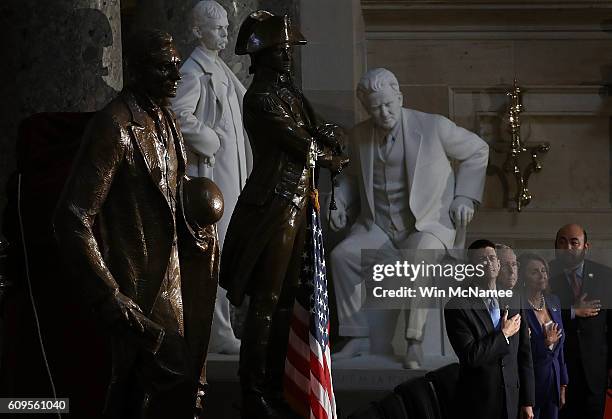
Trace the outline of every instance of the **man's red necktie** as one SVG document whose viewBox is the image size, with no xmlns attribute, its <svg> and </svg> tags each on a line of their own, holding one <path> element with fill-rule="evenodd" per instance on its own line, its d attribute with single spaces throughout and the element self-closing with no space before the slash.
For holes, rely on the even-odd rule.
<svg viewBox="0 0 612 419">
<path fill-rule="evenodd" d="M 578 277 L 576 270 L 572 270 L 570 273 L 570 280 L 573 293 L 575 300 L 578 300 L 580 297 L 582 292 L 581 287 L 581 282 Z"/>
</svg>

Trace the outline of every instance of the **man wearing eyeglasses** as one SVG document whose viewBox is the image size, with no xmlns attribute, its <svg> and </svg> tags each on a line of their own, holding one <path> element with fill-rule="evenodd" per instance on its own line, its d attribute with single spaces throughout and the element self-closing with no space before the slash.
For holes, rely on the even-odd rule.
<svg viewBox="0 0 612 419">
<path fill-rule="evenodd" d="M 468 417 L 476 419 L 516 419 L 520 415 L 521 419 L 534 418 L 532 408 L 535 397 L 533 367 L 527 325 L 521 313 L 520 302 L 517 294 L 509 298 L 502 298 L 473 296 L 452 298 L 445 307 L 444 314 L 447 333 L 452 346 L 459 359 L 460 367 L 459 380 L 457 384 L 456 403 L 460 413 L 457 417 Z M 487 240 L 477 240 L 470 245 L 468 252 L 469 263 L 478 267 L 479 276 L 474 277 L 470 286 L 488 290 L 496 290 L 496 281 L 500 271 L 500 263 L 495 250 L 495 244 Z"/>
<path fill-rule="evenodd" d="M 514 251 L 510 246 L 499 243 L 495 244 L 496 253 L 500 263 L 500 270 L 496 280 L 497 286 L 501 289 L 506 289 L 511 290 L 516 286 L 518 278 L 518 263 L 516 255 Z"/>
</svg>

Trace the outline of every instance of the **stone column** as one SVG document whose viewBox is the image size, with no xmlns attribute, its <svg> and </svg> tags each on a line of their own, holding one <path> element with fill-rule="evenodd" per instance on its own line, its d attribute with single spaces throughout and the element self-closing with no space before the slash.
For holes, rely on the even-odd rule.
<svg viewBox="0 0 612 419">
<path fill-rule="evenodd" d="M 338 0 L 331 2 L 324 0 L 301 0 L 301 29 L 308 41 L 302 52 L 302 84 L 304 92 L 319 113 L 337 123 L 347 127 L 352 127 L 358 118 L 357 115 L 360 110 L 355 95 L 355 87 L 365 69 L 365 32 L 360 2 L 359 0 Z"/>
<path fill-rule="evenodd" d="M 308 42 L 302 49 L 301 73 L 303 91 L 312 104 L 316 112 L 327 120 L 348 128 L 352 127 L 357 119 L 356 114 L 359 108 L 355 95 L 355 87 L 365 67 L 365 39 L 360 0 L 336 0 L 332 2 L 324 0 L 301 0 L 300 5 L 300 13 L 301 29 Z M 344 232 L 336 233 L 327 229 L 328 221 L 328 211 L 332 187 L 329 172 L 324 170 L 319 180 L 319 185 L 326 242 L 326 254 L 329 258 L 331 250 L 345 236 Z M 332 333 L 335 337 L 338 329 L 333 279 L 328 268 L 328 287 L 330 294 Z"/>
<path fill-rule="evenodd" d="M 56 0 L 52 2 L 35 0 L 8 0 L 0 3 L 0 26 L 6 29 L 7 42 L 3 43 L 3 65 L 10 78 L 3 78 L 3 96 L 9 105 L 3 109 L 4 114 L 0 121 L 0 184 L 3 189 L 0 195 L 0 208 L 4 208 L 5 202 L 4 186 L 8 176 L 15 168 L 15 146 L 18 123 L 24 118 L 37 112 L 94 111 L 106 104 L 122 88 L 121 33 L 119 0 Z"/>
</svg>

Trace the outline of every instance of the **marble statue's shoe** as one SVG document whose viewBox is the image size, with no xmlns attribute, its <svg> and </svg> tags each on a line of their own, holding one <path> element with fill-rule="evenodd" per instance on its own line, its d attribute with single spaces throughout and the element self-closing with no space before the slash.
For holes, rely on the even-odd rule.
<svg viewBox="0 0 612 419">
<path fill-rule="evenodd" d="M 215 343 L 215 345 L 210 347 L 208 353 L 214 353 L 232 355 L 240 353 L 240 349 L 241 341 L 234 337 L 226 338 L 220 341 Z"/>
<path fill-rule="evenodd" d="M 409 360 L 405 358 L 403 361 L 403 368 L 406 369 L 421 369 L 421 367 L 420 363 L 414 360 Z"/>
<path fill-rule="evenodd" d="M 422 342 L 414 340 L 409 340 L 408 342 L 406 355 L 403 360 L 403 367 L 406 369 L 420 369 L 422 364 L 423 358 Z"/>
<path fill-rule="evenodd" d="M 353 338 L 349 340 L 341 350 L 333 354 L 332 355 L 332 360 L 345 359 L 351 358 L 365 354 L 369 353 L 370 347 L 370 342 L 369 338 L 362 337 L 360 338 Z"/>
</svg>

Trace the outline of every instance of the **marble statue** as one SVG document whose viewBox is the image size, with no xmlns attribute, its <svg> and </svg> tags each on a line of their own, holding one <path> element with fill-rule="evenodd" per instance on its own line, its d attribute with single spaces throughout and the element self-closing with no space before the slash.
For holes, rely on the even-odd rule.
<svg viewBox="0 0 612 419">
<path fill-rule="evenodd" d="M 357 87 L 357 96 L 371 118 L 354 127 L 349 140 L 349 155 L 351 164 L 339 180 L 336 197 L 338 209 L 330 214 L 331 227 L 336 230 L 346 228 L 351 209 L 360 208 L 356 219 L 347 236 L 331 253 L 331 268 L 337 301 L 340 335 L 351 338 L 341 351 L 336 354 L 335 358 L 350 357 L 370 351 L 374 353 L 391 353 L 389 329 L 394 330 L 396 313 L 375 310 L 369 311 L 362 310 L 361 249 L 437 249 L 442 251 L 453 248 L 457 228 L 466 226 L 471 220 L 483 193 L 488 155 L 488 145 L 476 135 L 458 126 L 443 116 L 425 113 L 401 107 L 404 100 L 396 77 L 387 69 L 375 68 L 364 74 Z M 405 368 L 418 368 L 423 360 L 421 346 L 427 313 L 426 309 L 406 310 L 407 318 L 406 337 L 408 348 L 404 361 Z M 449 158 L 459 162 L 456 172 L 452 169 Z"/>
<path fill-rule="evenodd" d="M 105 416 L 119 419 L 142 418 L 172 418 L 191 419 L 201 403 L 205 387 L 205 362 L 219 266 L 219 253 L 215 224 L 223 212 L 222 195 L 210 179 L 188 179 L 185 175 L 185 154 L 182 137 L 168 101 L 176 92 L 179 75 L 180 58 L 170 34 L 155 30 L 140 31 L 128 46 L 127 61 L 130 77 L 121 93 L 93 117 L 83 137 L 79 152 L 73 163 L 71 174 L 65 185 L 54 216 L 54 227 L 59 246 L 72 273 L 67 279 L 110 332 L 112 349 L 112 376 L 108 391 Z"/>
<path fill-rule="evenodd" d="M 187 149 L 187 175 L 212 178 L 224 194 L 225 212 L 218 224 L 219 241 L 222 248 L 233 210 L 252 166 L 252 157 L 247 135 L 243 127 L 242 116 L 242 102 L 246 89 L 219 56 L 219 52 L 226 47 L 228 23 L 227 14 L 224 8 L 215 1 L 199 1 L 192 10 L 192 31 L 199 43 L 181 68 L 181 78 L 176 97 L 172 99 L 172 106 L 178 118 Z M 230 320 L 230 307 L 224 289 L 218 288 L 209 351 L 215 353 L 238 354 L 241 342 L 235 337 Z"/>
</svg>

